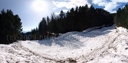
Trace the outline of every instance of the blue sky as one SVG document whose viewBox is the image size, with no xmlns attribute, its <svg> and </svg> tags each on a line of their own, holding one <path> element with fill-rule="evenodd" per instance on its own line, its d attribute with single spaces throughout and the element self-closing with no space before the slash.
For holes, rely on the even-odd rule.
<svg viewBox="0 0 128 63">
<path fill-rule="evenodd" d="M 66 12 L 71 8 L 73 7 L 74 8 L 77 6 L 85 6 L 83 5 L 88 4 L 88 6 L 92 5 L 96 8 L 101 8 L 111 13 L 116 13 L 116 10 L 119 8 L 123 8 L 126 4 L 128 1 L 128 0 L 0 0 L 0 10 L 4 9 L 7 10 L 5 9 L 10 9 L 12 10 L 14 14 L 18 14 L 21 19 L 23 31 L 25 32 L 27 31 L 31 31 L 31 29 L 38 27 L 38 25 L 42 18 L 45 17 L 52 15 L 50 14 L 54 12 L 55 14 L 59 14 L 60 10 L 64 10 L 62 11 Z"/>
</svg>

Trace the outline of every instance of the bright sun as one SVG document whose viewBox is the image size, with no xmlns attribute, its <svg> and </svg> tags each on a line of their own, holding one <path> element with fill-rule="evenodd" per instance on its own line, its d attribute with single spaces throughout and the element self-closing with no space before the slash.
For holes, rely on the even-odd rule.
<svg viewBox="0 0 128 63">
<path fill-rule="evenodd" d="M 32 9 L 37 12 L 40 13 L 45 12 L 48 8 L 48 3 L 46 1 L 42 0 L 34 0 L 32 3 Z"/>
</svg>

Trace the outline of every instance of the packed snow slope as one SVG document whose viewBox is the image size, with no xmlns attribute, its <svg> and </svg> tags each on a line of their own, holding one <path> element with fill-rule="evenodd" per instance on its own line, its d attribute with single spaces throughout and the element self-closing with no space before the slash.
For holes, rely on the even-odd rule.
<svg viewBox="0 0 128 63">
<path fill-rule="evenodd" d="M 128 63 L 128 34 L 127 29 L 126 29 L 122 27 L 117 27 L 119 28 L 115 29 L 114 28 L 115 25 L 114 25 L 110 27 L 106 27 L 99 29 L 95 29 L 96 27 L 88 29 L 82 32 L 69 32 L 65 34 L 63 34 L 56 38 L 39 41 L 21 41 L 8 45 L 1 44 L 0 47 L 0 63 Z"/>
</svg>

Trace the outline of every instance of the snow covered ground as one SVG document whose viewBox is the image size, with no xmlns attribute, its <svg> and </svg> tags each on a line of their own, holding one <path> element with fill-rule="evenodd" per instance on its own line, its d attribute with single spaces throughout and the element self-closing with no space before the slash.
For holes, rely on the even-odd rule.
<svg viewBox="0 0 128 63">
<path fill-rule="evenodd" d="M 19 41 L 19 42 L 8 45 L 6 45 L 0 44 L 0 63 L 128 63 L 128 34 L 127 29 L 120 27 L 119 27 L 116 29 L 114 29 L 114 25 L 110 27 L 105 27 L 101 29 L 96 29 L 92 31 L 94 28 L 89 29 L 82 32 L 69 32 L 65 34 L 63 34 L 56 38 L 39 41 Z M 91 31 L 89 31 L 90 29 Z"/>
</svg>

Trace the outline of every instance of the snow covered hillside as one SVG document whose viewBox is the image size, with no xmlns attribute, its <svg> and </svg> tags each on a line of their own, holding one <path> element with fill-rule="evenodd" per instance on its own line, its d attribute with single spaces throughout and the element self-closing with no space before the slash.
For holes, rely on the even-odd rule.
<svg viewBox="0 0 128 63">
<path fill-rule="evenodd" d="M 116 29 L 114 29 L 114 25 L 110 27 L 105 27 L 101 29 L 96 29 L 92 31 L 88 32 L 88 31 L 92 29 L 89 29 L 82 32 L 69 32 L 60 36 L 56 38 L 39 41 L 19 41 L 19 42 L 8 45 L 5 45 L 1 44 L 0 47 L 0 63 L 128 63 L 128 34 L 127 29 L 120 27 L 119 27 Z"/>
</svg>

